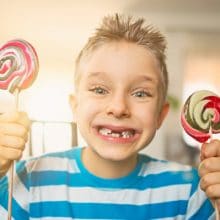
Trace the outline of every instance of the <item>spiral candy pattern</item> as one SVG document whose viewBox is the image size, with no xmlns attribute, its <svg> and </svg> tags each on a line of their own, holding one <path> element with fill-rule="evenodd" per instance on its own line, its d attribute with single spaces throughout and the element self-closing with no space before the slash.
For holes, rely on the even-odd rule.
<svg viewBox="0 0 220 220">
<path fill-rule="evenodd" d="M 20 90 L 28 88 L 32 84 L 36 77 L 39 69 L 39 63 L 37 54 L 35 50 L 31 44 L 26 41 L 22 39 L 15 39 L 17 40 L 12 40 L 3 45 L 0 49 L 0 89 L 7 90 L 13 93 L 16 89 Z"/>
<path fill-rule="evenodd" d="M 194 138 L 196 140 L 202 143 L 207 141 L 211 136 L 212 133 L 220 133 L 220 97 L 218 96 L 214 93 L 210 91 L 206 90 L 199 90 L 201 91 L 194 92 L 185 102 L 181 116 L 181 122 L 183 127 L 187 134 Z"/>
</svg>

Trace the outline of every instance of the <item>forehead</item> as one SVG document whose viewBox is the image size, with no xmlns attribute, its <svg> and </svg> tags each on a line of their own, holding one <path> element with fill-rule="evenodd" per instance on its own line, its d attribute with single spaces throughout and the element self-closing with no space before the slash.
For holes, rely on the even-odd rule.
<svg viewBox="0 0 220 220">
<path fill-rule="evenodd" d="M 113 76 L 128 77 L 132 78 L 140 76 L 143 78 L 147 79 L 151 78 L 158 81 L 160 74 L 160 70 L 159 66 L 155 57 L 149 50 L 142 46 L 138 45 L 134 43 L 122 42 L 113 42 L 109 43 L 106 43 L 103 45 L 90 52 L 86 57 L 82 58 L 80 70 L 80 78 L 88 77 L 89 74 L 94 73 L 105 73 L 105 75 Z M 94 74 L 93 77 L 97 76 L 97 74 Z"/>
</svg>

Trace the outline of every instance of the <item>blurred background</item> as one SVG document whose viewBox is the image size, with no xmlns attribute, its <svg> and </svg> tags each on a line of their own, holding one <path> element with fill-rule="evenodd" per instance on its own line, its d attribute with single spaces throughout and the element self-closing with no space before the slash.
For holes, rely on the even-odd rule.
<svg viewBox="0 0 220 220">
<path fill-rule="evenodd" d="M 21 92 L 19 96 L 19 109 L 27 111 L 32 121 L 32 127 L 28 144 L 24 157 L 33 156 L 47 152 L 68 149 L 75 145 L 83 145 L 84 141 L 77 132 L 76 126 L 72 121 L 72 115 L 68 102 L 69 95 L 73 90 L 74 61 L 81 48 L 100 22 L 103 16 L 117 12 L 146 18 L 147 22 L 159 28 L 168 40 L 167 63 L 170 76 L 169 98 L 172 104 L 172 108 L 164 124 L 157 134 L 155 140 L 143 152 L 160 158 L 174 160 L 186 164 L 196 165 L 198 161 L 199 149 L 199 144 L 195 142 L 184 134 L 180 124 L 180 112 L 185 99 L 194 91 L 200 89 L 209 89 L 220 94 L 220 0 L 214 0 L 120 0 L 61 0 L 37 0 L 0 0 L 0 16 L 1 24 L 0 45 L 14 38 L 22 38 L 30 42 L 35 48 L 38 54 L 40 63 L 40 69 L 37 79 L 30 88 Z M 9 109 L 14 100 L 13 96 L 6 91 L 0 90 L 0 109 Z"/>
</svg>

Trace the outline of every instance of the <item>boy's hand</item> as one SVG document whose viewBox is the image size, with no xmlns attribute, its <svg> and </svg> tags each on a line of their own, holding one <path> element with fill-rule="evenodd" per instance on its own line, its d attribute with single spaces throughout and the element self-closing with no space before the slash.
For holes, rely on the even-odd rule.
<svg viewBox="0 0 220 220">
<path fill-rule="evenodd" d="M 204 190 L 207 195 L 211 200 L 213 203 L 216 202 L 218 207 L 218 210 L 220 210 L 220 141 L 218 140 L 213 140 L 209 143 L 205 143 L 202 145 L 201 152 L 201 162 L 199 166 L 199 173 L 201 178 L 200 185 L 202 190 Z"/>
<path fill-rule="evenodd" d="M 6 113 L 0 114 L 0 177 L 4 175 L 8 170 L 12 161 L 12 160 L 16 160 L 21 158 L 23 150 L 28 137 L 28 133 L 30 124 L 30 121 L 26 113 L 22 112 L 9 112 L 11 113 Z"/>
</svg>

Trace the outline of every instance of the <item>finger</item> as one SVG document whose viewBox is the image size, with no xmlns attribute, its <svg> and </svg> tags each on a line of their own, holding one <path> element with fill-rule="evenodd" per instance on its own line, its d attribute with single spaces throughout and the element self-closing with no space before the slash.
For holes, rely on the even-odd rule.
<svg viewBox="0 0 220 220">
<path fill-rule="evenodd" d="M 19 117 L 17 123 L 23 126 L 27 129 L 31 128 L 30 127 L 31 122 L 27 114 L 28 113 L 23 112 L 19 112 Z"/>
<path fill-rule="evenodd" d="M 220 184 L 213 184 L 215 185 L 211 185 L 206 188 L 205 192 L 208 197 L 212 199 L 220 198 Z"/>
<path fill-rule="evenodd" d="M 0 132 L 2 135 L 6 135 L 22 137 L 25 139 L 27 138 L 28 132 L 27 128 L 24 126 L 19 124 L 11 123 L 0 123 Z"/>
<path fill-rule="evenodd" d="M 201 148 L 201 158 L 205 159 L 206 158 L 220 156 L 220 141 L 215 139 L 216 140 L 211 140 L 211 142 L 209 143 L 204 143 Z"/>
<path fill-rule="evenodd" d="M 198 171 L 200 176 L 202 177 L 208 173 L 213 172 L 219 171 L 220 169 L 220 157 L 212 157 L 210 158 L 204 159 L 199 165 Z"/>
<path fill-rule="evenodd" d="M 5 112 L 0 114 L 0 121 L 3 122 L 13 122 L 18 120 L 19 116 L 19 112 L 15 111 L 8 111 L 10 112 Z"/>
<path fill-rule="evenodd" d="M 211 172 L 213 173 L 209 173 L 203 176 L 200 180 L 200 188 L 204 191 L 206 191 L 207 188 L 212 185 L 219 184 L 220 184 L 220 172 Z"/>
<path fill-rule="evenodd" d="M 4 147 L 6 148 L 10 148 L 23 150 L 25 146 L 26 140 L 24 138 L 13 136 L 5 135 L 0 138 L 0 148 Z"/>
<path fill-rule="evenodd" d="M 24 152 L 20 149 L 6 147 L 2 146 L 1 148 L 0 146 L 0 157 L 6 160 L 11 160 L 9 161 L 16 160 L 17 160 L 21 158 L 22 156 L 22 152 Z"/>
<path fill-rule="evenodd" d="M 4 158 L 0 157 L 0 177 L 4 175 L 2 174 L 5 174 L 10 166 L 11 166 L 12 160 L 7 160 Z"/>
<path fill-rule="evenodd" d="M 12 122 L 20 124 L 27 128 L 31 127 L 30 126 L 30 121 L 27 114 L 25 112 L 21 112 L 13 111 L 12 112 L 8 112 L 1 114 L 0 115 L 0 123 L 8 123 Z"/>
</svg>

